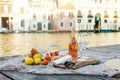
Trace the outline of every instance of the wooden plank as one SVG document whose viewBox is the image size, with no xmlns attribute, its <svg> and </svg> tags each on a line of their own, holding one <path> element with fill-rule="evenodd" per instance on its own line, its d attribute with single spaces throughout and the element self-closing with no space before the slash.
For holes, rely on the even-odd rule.
<svg viewBox="0 0 120 80">
<path fill-rule="evenodd" d="M 0 72 L 0 80 L 12 80 L 2 74 Z"/>
<path fill-rule="evenodd" d="M 120 44 L 116 44 L 118 45 L 111 45 L 105 46 L 93 47 L 89 48 L 90 51 L 90 49 L 94 49 L 97 50 L 95 49 L 99 50 L 97 49 L 103 50 L 101 49 L 108 50 L 113 51 L 111 50 L 115 51 L 119 51 L 120 49 Z"/>
<path fill-rule="evenodd" d="M 119 45 L 114 46 L 116 45 L 110 45 L 112 46 L 105 46 L 97 47 L 87 48 L 86 51 L 92 52 L 105 53 L 105 54 L 108 53 L 116 53 L 120 52 L 120 45 Z"/>
<path fill-rule="evenodd" d="M 60 75 L 56 74 L 52 74 L 48 75 L 49 74 L 45 75 L 44 74 L 38 75 L 25 73 L 14 71 L 0 71 L 3 73 L 7 75 L 15 80 L 120 80 L 119 78 L 113 78 L 101 76 L 90 76 L 86 75 L 72 74 L 60 74 L 62 75 L 58 74 Z"/>
<path fill-rule="evenodd" d="M 85 60 L 87 61 L 81 61 L 79 57 L 79 60 L 78 60 L 74 62 L 75 61 L 72 62 L 74 65 L 70 67 L 67 67 L 63 64 L 56 64 L 58 65 L 54 64 L 54 67 L 58 68 L 69 69 L 73 69 L 74 70 L 88 65 L 93 65 L 101 63 L 99 62 L 101 61 L 96 58 L 92 57 L 89 57 Z"/>
</svg>

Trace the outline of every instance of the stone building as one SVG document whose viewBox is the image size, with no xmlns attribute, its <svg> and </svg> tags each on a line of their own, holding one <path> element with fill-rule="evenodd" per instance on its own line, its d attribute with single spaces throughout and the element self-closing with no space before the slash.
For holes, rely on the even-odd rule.
<svg viewBox="0 0 120 80">
<path fill-rule="evenodd" d="M 30 11 L 32 11 L 28 13 L 30 13 L 30 24 L 29 28 L 30 26 L 30 31 L 47 31 L 52 29 L 50 23 L 49 16 L 49 12 L 50 14 L 51 9 L 53 9 L 53 8 L 52 4 L 54 3 L 48 0 L 40 0 L 42 1 L 36 0 L 32 0 L 30 3 Z"/>
<path fill-rule="evenodd" d="M 28 5 L 28 0 L 20 0 L 22 1 L 16 0 L 1 0 L 0 3 L 0 28 L 6 28 L 11 31 L 21 30 L 26 31 L 28 30 L 29 20 L 29 15 L 27 15 L 29 10 Z"/>
<path fill-rule="evenodd" d="M 75 9 L 74 5 L 73 5 L 69 3 L 67 4 L 66 4 L 63 6 L 59 7 L 55 9 L 53 9 L 53 11 L 51 13 L 51 20 L 50 18 L 51 22 L 52 26 L 53 26 L 53 30 L 60 31 L 70 31 L 71 29 L 71 27 L 75 26 Z"/>
<path fill-rule="evenodd" d="M 85 30 L 89 31 L 93 31 L 97 30 L 98 31 L 118 31 L 120 27 L 120 9 L 119 4 L 120 6 L 120 0 L 76 0 L 76 19 L 75 17 L 76 21 L 75 19 L 76 25 L 76 31 Z"/>
<path fill-rule="evenodd" d="M 24 31 L 37 31 L 39 30 L 46 31 L 51 29 L 50 22 L 48 17 L 51 10 L 52 8 L 53 10 L 53 2 L 49 0 L 0 0 L 0 28 L 5 28 L 11 31 L 15 31 L 19 30 Z"/>
</svg>

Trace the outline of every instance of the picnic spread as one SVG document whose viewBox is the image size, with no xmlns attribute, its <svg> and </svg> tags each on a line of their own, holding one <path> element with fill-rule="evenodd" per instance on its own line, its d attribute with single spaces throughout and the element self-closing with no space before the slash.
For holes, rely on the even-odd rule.
<svg viewBox="0 0 120 80">
<path fill-rule="evenodd" d="M 45 58 L 49 60 L 48 55 L 49 53 L 49 56 L 52 51 L 53 54 L 53 51 L 38 50 L 40 51 L 37 52 L 42 53 L 42 56 L 44 59 L 39 63 L 39 61 L 33 64 L 29 65 L 28 66 L 25 62 L 25 57 L 20 55 L 5 57 L 1 57 L 0 60 L 0 70 L 16 70 L 20 72 L 35 74 L 79 74 L 90 75 L 94 75 L 107 76 L 111 77 L 117 74 L 120 74 L 120 69 L 118 68 L 114 69 L 116 68 L 110 68 L 108 65 L 107 67 L 108 61 L 105 65 L 105 62 L 111 59 L 113 59 L 117 57 L 115 56 L 120 56 L 120 54 L 119 53 L 115 55 L 114 54 L 114 53 L 105 54 L 103 53 L 104 54 L 100 53 L 102 54 L 87 52 L 87 50 L 84 56 L 86 57 L 82 58 L 79 58 L 75 61 L 71 61 L 70 57 L 68 58 L 64 58 L 68 61 L 65 61 L 65 62 L 61 64 L 59 59 L 60 59 L 62 58 L 54 59 L 57 60 L 58 60 L 56 64 L 55 65 L 54 60 L 53 60 L 52 60 L 46 64 L 45 64 L 41 62 L 45 60 Z M 63 49 L 59 51 L 59 55 L 61 55 L 62 53 L 62 57 L 66 57 L 63 54 L 67 54 L 68 52 L 68 51 Z M 47 54 L 47 58 L 46 57 Z M 41 57 L 40 55 L 39 57 Z"/>
</svg>

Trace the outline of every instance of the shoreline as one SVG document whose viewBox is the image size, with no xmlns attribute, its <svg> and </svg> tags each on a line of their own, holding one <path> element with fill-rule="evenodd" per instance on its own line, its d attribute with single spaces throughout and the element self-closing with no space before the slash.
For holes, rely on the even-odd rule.
<svg viewBox="0 0 120 80">
<path fill-rule="evenodd" d="M 8 32 L 7 33 L 1 32 L 0 34 L 4 34 L 15 33 L 70 33 L 72 31 L 59 31 L 51 30 L 49 31 L 27 31 L 15 32 L 14 31 Z M 109 33 L 120 32 L 120 31 L 104 31 L 98 32 L 83 30 L 85 31 L 76 31 L 74 32 L 81 33 L 79 32 L 86 33 Z"/>
</svg>

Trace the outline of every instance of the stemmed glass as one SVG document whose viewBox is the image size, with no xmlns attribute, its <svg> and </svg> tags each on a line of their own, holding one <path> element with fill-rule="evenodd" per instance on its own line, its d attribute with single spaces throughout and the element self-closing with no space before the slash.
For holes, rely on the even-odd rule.
<svg viewBox="0 0 120 80">
<path fill-rule="evenodd" d="M 78 55 L 80 55 L 80 58 L 83 58 L 83 53 L 87 47 L 88 43 L 89 43 L 87 39 L 87 34 L 85 33 L 81 33 L 83 34 L 79 34 L 77 38 L 78 44 Z"/>
<path fill-rule="evenodd" d="M 57 57 L 59 56 L 60 46 L 55 44 L 53 44 L 49 46 L 51 48 L 49 50 L 51 51 L 49 52 L 52 59 L 52 60 Z"/>
</svg>

